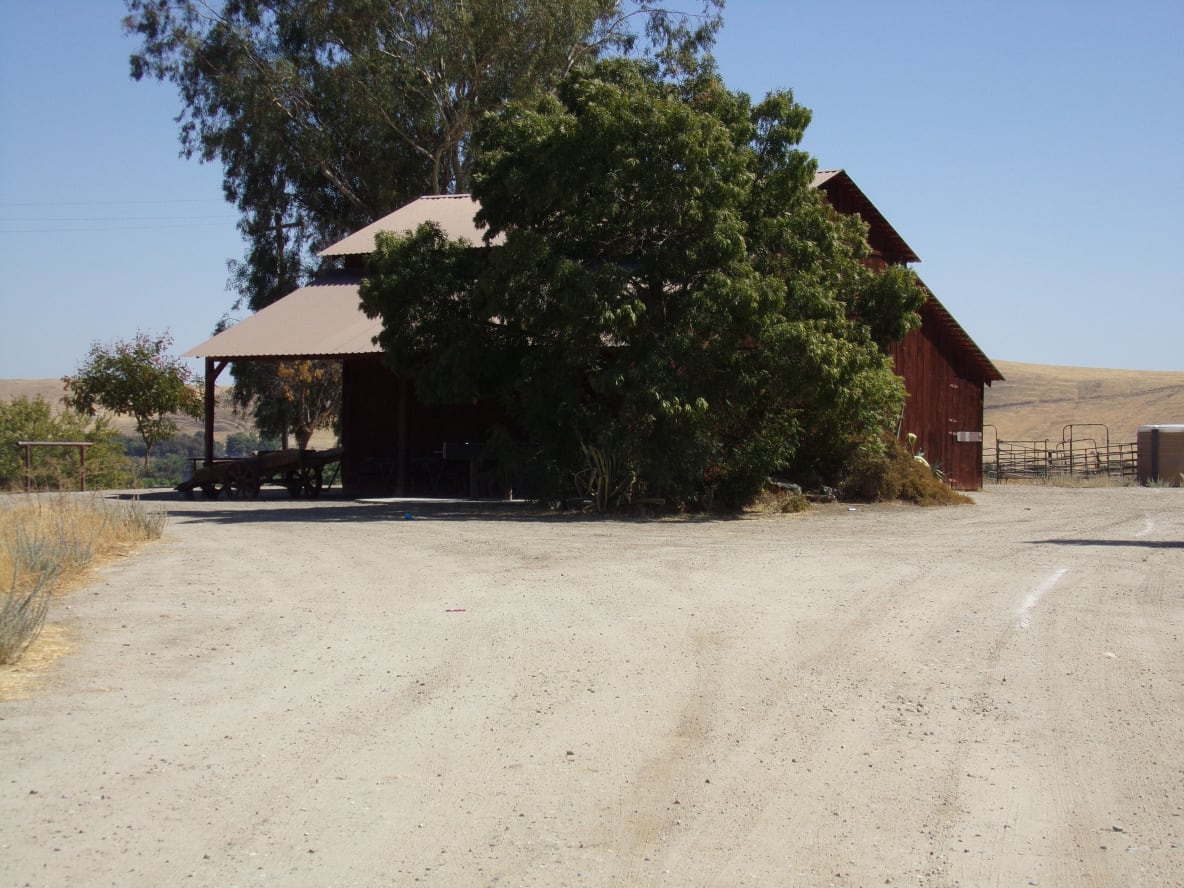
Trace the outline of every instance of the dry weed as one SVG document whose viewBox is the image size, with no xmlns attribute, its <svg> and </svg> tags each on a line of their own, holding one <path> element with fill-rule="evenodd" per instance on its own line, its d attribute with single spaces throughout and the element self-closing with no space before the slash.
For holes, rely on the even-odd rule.
<svg viewBox="0 0 1184 888">
<path fill-rule="evenodd" d="M 167 515 L 146 510 L 137 500 L 129 503 L 112 502 L 95 496 L 63 495 L 9 496 L 0 501 L 0 586 L 0 664 L 12 664 L 22 656 L 42 630 L 53 590 L 76 579 L 95 560 L 121 553 L 135 543 L 160 537 Z"/>
</svg>

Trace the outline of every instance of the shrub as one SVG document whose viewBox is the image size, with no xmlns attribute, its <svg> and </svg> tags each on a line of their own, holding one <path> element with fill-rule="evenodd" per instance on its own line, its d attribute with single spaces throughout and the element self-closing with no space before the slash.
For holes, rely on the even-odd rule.
<svg viewBox="0 0 1184 888">
<path fill-rule="evenodd" d="M 851 460 L 839 484 L 840 495 L 845 499 L 869 502 L 902 500 L 920 505 L 943 505 L 973 502 L 970 498 L 954 490 L 937 475 L 932 468 L 916 459 L 901 442 L 893 440 L 886 443 L 883 454 L 859 453 Z"/>
<path fill-rule="evenodd" d="M 754 498 L 747 508 L 748 511 L 764 513 L 774 513 L 793 514 L 805 511 L 810 508 L 810 502 L 801 492 L 779 488 L 771 488 L 767 487 Z"/>
</svg>

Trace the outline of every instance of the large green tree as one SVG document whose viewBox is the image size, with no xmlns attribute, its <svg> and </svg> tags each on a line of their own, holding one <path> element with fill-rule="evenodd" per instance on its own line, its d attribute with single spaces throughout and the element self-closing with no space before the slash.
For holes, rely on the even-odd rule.
<svg viewBox="0 0 1184 888">
<path fill-rule="evenodd" d="M 395 371 L 415 374 L 420 396 L 436 402 L 467 402 L 476 397 L 500 397 L 557 482 L 579 476 L 608 501 L 646 496 L 689 505 L 717 498 L 736 505 L 752 496 L 770 473 L 787 470 L 830 474 L 861 448 L 875 448 L 902 405 L 903 390 L 877 340 L 896 338 L 915 324 L 923 295 L 912 273 L 900 270 L 879 278 L 867 265 L 866 229 L 857 218 L 838 215 L 810 185 L 816 163 L 798 147 L 811 115 L 784 91 L 757 103 L 724 88 L 708 58 L 673 79 L 653 64 L 615 59 L 567 75 L 555 93 L 511 104 L 479 129 L 473 187 L 489 237 L 505 236 L 501 247 L 449 243 L 430 225 L 407 238 L 383 237 L 362 290 L 364 310 L 383 319 L 382 344 Z"/>
<path fill-rule="evenodd" d="M 153 446 L 177 434 L 178 428 L 173 416 L 179 413 L 196 419 L 203 417 L 203 398 L 199 391 L 200 382 L 183 363 L 169 354 L 172 340 L 168 334 L 152 335 L 140 331 L 131 341 L 120 340 L 110 344 L 94 342 L 86 358 L 72 376 L 62 377 L 66 391 L 63 400 L 73 410 L 92 416 L 101 411 L 134 417 L 137 431 L 145 443 L 144 466 L 147 470 Z"/>
</svg>

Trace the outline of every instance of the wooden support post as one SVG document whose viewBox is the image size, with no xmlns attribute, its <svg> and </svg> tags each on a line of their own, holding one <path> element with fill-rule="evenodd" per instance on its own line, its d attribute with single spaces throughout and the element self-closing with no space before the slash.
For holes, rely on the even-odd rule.
<svg viewBox="0 0 1184 888">
<path fill-rule="evenodd" d="M 18 441 L 17 445 L 23 447 L 25 451 L 25 492 L 29 494 L 32 490 L 31 453 L 33 447 L 74 447 L 78 449 L 80 456 L 80 488 L 84 493 L 86 489 L 86 449 L 93 445 L 93 442 L 51 441 Z"/>
<path fill-rule="evenodd" d="M 407 410 L 408 384 L 406 378 L 400 377 L 398 387 L 399 397 L 397 423 L 396 465 L 396 481 L 395 496 L 400 497 L 406 496 L 407 454 Z"/>
<path fill-rule="evenodd" d="M 216 379 L 229 362 L 225 360 L 218 362 L 215 358 L 205 357 L 205 364 L 204 459 L 204 465 L 212 465 L 214 458 L 214 434 L 216 391 Z"/>
</svg>

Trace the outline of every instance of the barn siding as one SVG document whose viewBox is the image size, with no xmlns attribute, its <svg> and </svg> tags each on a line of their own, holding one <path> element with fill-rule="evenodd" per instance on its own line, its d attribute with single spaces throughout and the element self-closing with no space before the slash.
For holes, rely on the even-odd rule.
<svg viewBox="0 0 1184 888">
<path fill-rule="evenodd" d="M 901 438 L 911 432 L 917 435 L 919 444 L 931 465 L 939 466 L 956 489 L 976 490 L 982 487 L 982 456 L 980 443 L 956 441 L 957 431 L 983 432 L 984 385 L 959 369 L 957 352 L 943 336 L 940 328 L 931 314 L 922 309 L 922 328 L 912 332 L 890 349 L 898 373 L 903 379 L 908 393 L 900 430 Z"/>
<path fill-rule="evenodd" d="M 434 406 L 421 404 L 414 396 L 414 380 L 400 380 L 376 356 L 344 360 L 342 409 L 343 485 L 352 492 L 369 492 L 413 496 L 467 496 L 469 492 L 468 463 L 453 461 L 444 464 L 439 455 L 444 443 L 486 443 L 493 427 L 504 421 L 503 412 L 492 402 L 480 402 L 473 405 Z M 400 453 L 400 438 L 404 443 Z"/>
</svg>

